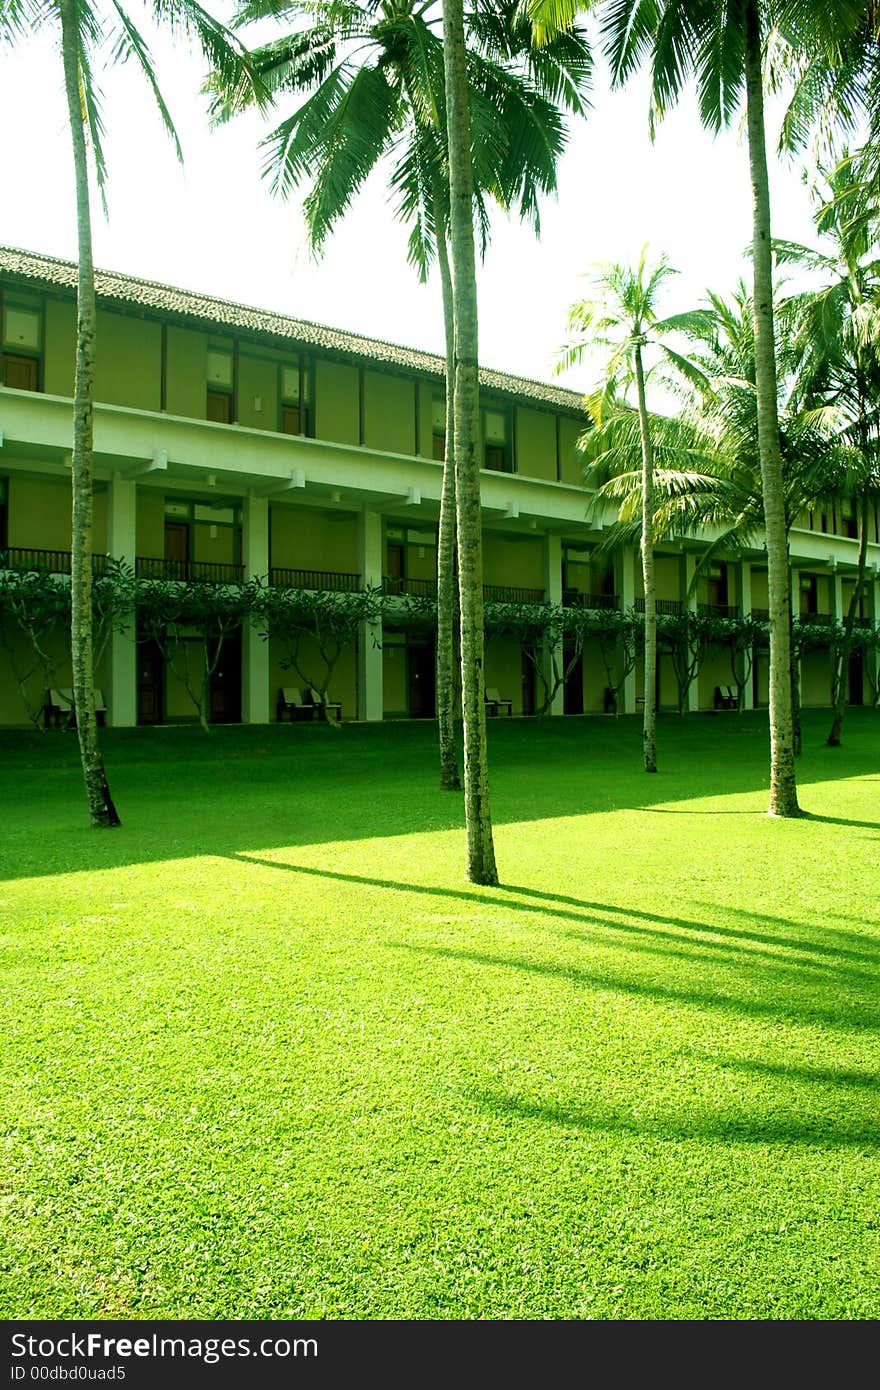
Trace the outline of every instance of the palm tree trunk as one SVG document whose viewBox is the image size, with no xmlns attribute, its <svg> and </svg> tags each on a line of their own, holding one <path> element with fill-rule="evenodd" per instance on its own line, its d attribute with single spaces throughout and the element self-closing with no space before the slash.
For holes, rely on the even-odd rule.
<svg viewBox="0 0 880 1390">
<path fill-rule="evenodd" d="M 758 0 L 745 0 L 745 62 L 749 159 L 753 196 L 754 330 L 758 435 L 768 564 L 770 644 L 770 674 L 769 713 L 771 750 L 769 814 L 788 817 L 800 815 L 797 795 L 792 718 L 790 670 L 790 622 L 791 602 L 788 568 L 782 465 L 779 437 L 774 330 L 770 206 L 764 114 L 761 27 Z"/>
<path fill-rule="evenodd" d="M 847 687 L 850 657 L 852 650 L 855 619 L 864 588 L 867 565 L 869 498 L 866 487 L 860 500 L 859 517 L 859 545 L 857 577 L 849 602 L 844 622 L 844 633 L 835 674 L 834 695 L 834 712 L 832 724 L 826 742 L 829 747 L 841 747 L 841 736 L 847 699 Z"/>
<path fill-rule="evenodd" d="M 635 364 L 642 460 L 642 536 L 641 547 L 644 600 L 645 643 L 644 648 L 644 697 L 643 742 L 644 768 L 647 773 L 657 773 L 656 738 L 657 634 L 656 613 L 656 595 L 653 532 L 653 451 L 647 412 L 645 384 L 641 347 L 637 345 L 635 349 Z"/>
<path fill-rule="evenodd" d="M 92 544 L 93 490 L 92 486 L 93 404 L 96 316 L 95 286 L 92 253 L 87 160 L 80 91 L 78 51 L 79 43 L 74 0 L 60 0 L 63 66 L 73 151 L 76 194 L 78 246 L 77 328 L 74 400 L 72 474 L 71 611 L 72 674 L 78 738 L 90 821 L 93 826 L 105 828 L 121 824 L 110 793 L 98 741 L 94 697 L 92 585 Z"/>
<path fill-rule="evenodd" d="M 437 224 L 437 258 L 442 288 L 446 353 L 446 401 L 445 452 L 438 532 L 437 577 L 437 703 L 441 790 L 461 790 L 455 740 L 455 630 L 457 615 L 457 590 L 454 559 L 455 554 L 456 500 L 453 448 L 454 434 L 454 391 L 449 388 L 455 377 L 455 332 L 452 276 L 448 256 L 446 228 Z M 435 224 L 441 200 L 435 197 Z"/>
<path fill-rule="evenodd" d="M 479 398 L 477 304 L 473 225 L 473 179 L 471 162 L 468 90 L 462 0 L 445 0 L 443 18 L 444 54 L 450 182 L 450 239 L 455 327 L 454 448 L 460 611 L 465 810 L 467 834 L 467 879 L 488 886 L 497 883 L 489 797 L 485 703 L 480 477 L 477 444 Z"/>
</svg>

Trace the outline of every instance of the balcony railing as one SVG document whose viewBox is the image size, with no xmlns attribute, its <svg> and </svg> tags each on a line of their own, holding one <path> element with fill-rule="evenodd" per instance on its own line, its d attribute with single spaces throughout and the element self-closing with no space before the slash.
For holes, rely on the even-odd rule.
<svg viewBox="0 0 880 1390">
<path fill-rule="evenodd" d="M 11 570 L 23 573 L 43 573 L 69 575 L 71 571 L 71 552 L 29 548 L 10 547 L 0 552 L 0 569 Z M 105 573 L 108 563 L 108 556 L 96 553 L 92 558 L 92 571 L 96 574 Z"/>
<path fill-rule="evenodd" d="M 493 585 L 483 585 L 483 595 L 485 600 L 491 602 L 526 603 L 542 603 L 545 598 L 544 590 L 520 587 Z"/>
<path fill-rule="evenodd" d="M 730 619 L 736 619 L 740 617 L 740 608 L 736 605 L 702 603 L 698 605 L 698 610 L 701 615 L 715 618 Z"/>
<path fill-rule="evenodd" d="M 833 615 L 829 613 L 808 613 L 802 612 L 797 615 L 798 620 L 803 624 L 816 625 L 829 625 L 833 624 L 835 620 Z"/>
<path fill-rule="evenodd" d="M 405 578 L 401 576 L 383 576 L 382 584 L 383 592 L 386 596 L 402 596 L 435 597 L 437 592 L 437 584 L 435 580 L 420 578 Z"/>
<path fill-rule="evenodd" d="M 147 557 L 136 557 L 136 574 L 138 578 L 153 580 L 167 580 L 181 582 L 194 582 L 228 584 L 242 583 L 244 578 L 244 567 L 240 564 L 193 561 Z"/>
<path fill-rule="evenodd" d="M 576 607 L 593 610 L 618 610 L 620 606 L 620 597 L 615 594 L 586 594 L 576 590 L 563 590 L 562 606 L 571 607 Z"/>
<path fill-rule="evenodd" d="M 656 613 L 660 615 L 675 616 L 681 614 L 683 607 L 681 600 L 664 599 L 658 598 L 655 602 Z M 639 597 L 635 601 L 634 607 L 637 612 L 644 613 L 645 609 L 645 602 L 643 597 Z"/>
<path fill-rule="evenodd" d="M 362 586 L 362 576 L 356 573 L 323 571 L 317 570 L 276 567 L 271 567 L 269 573 L 269 583 L 277 587 L 339 592 L 359 592 Z"/>
</svg>

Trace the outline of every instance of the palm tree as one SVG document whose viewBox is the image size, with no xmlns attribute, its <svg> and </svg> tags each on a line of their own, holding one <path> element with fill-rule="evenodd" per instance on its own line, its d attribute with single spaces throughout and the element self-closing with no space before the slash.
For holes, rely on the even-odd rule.
<svg viewBox="0 0 880 1390">
<path fill-rule="evenodd" d="M 862 214 L 860 190 L 851 180 L 849 156 L 847 152 L 837 168 L 822 171 L 826 190 L 816 210 L 817 227 L 831 249 L 822 251 L 791 243 L 774 243 L 780 263 L 793 263 L 822 277 L 825 283 L 818 289 L 802 293 L 792 304 L 796 329 L 792 347 L 800 362 L 797 386 L 803 407 L 812 410 L 851 448 L 854 464 L 842 481 L 842 491 L 854 502 L 859 543 L 856 578 L 844 620 L 843 640 L 835 654 L 833 681 L 834 714 L 827 740 L 828 746 L 840 746 L 846 701 L 847 676 L 857 614 L 866 583 L 869 509 L 880 490 L 880 365 L 877 348 L 880 332 L 880 250 L 877 243 L 877 229 Z"/>
<path fill-rule="evenodd" d="M 703 383 L 702 375 L 686 357 L 672 349 L 664 339 L 668 334 L 695 333 L 701 321 L 701 314 L 681 314 L 661 319 L 656 309 L 665 281 L 675 273 L 663 255 L 653 267 L 647 264 L 647 247 L 643 248 L 636 270 L 617 264 L 606 266 L 596 277 L 593 287 L 598 298 L 581 300 L 570 308 L 569 326 L 577 336 L 561 353 L 557 370 L 564 370 L 582 361 L 587 350 L 599 348 L 608 352 L 604 386 L 590 398 L 594 424 L 600 428 L 611 407 L 618 412 L 626 386 L 635 383 L 641 462 L 640 495 L 640 544 L 645 605 L 643 754 L 645 772 L 657 772 L 656 733 L 657 637 L 654 567 L 654 445 L 647 403 L 645 352 L 653 350 L 695 384 Z"/>
<path fill-rule="evenodd" d="M 180 147 L 160 91 L 147 44 L 127 13 L 114 1 L 109 18 L 93 0 L 8 0 L 0 9 L 0 39 L 17 40 L 47 23 L 58 25 L 75 177 L 78 255 L 76 356 L 73 414 L 71 574 L 71 641 L 73 685 L 78 737 L 90 824 L 106 829 L 121 824 L 108 784 L 98 738 L 95 712 L 92 591 L 93 451 L 93 413 L 96 321 L 96 307 L 89 186 L 89 145 L 95 174 L 103 197 L 106 171 L 102 148 L 103 125 L 99 89 L 93 72 L 94 59 L 104 44 L 113 59 L 135 59 L 150 85 L 162 119 L 180 155 Z M 223 28 L 193 0 L 153 0 L 153 17 L 195 34 L 214 65 L 226 66 L 232 53 Z"/>
<path fill-rule="evenodd" d="M 704 379 L 699 393 L 677 417 L 654 417 L 652 425 L 659 465 L 655 474 L 654 534 L 704 537 L 707 531 L 714 537 L 704 548 L 692 583 L 716 556 L 746 552 L 761 542 L 764 525 L 763 478 L 760 461 L 753 314 L 749 293 L 742 283 L 729 301 L 710 293 L 708 310 L 693 315 L 692 332 L 701 334 L 704 344 L 693 360 Z M 840 495 L 845 483 L 850 451 L 840 448 L 813 411 L 801 412 L 789 372 L 782 375 L 789 388 L 779 401 L 787 585 L 791 589 L 788 549 L 789 530 L 804 511 Z M 640 481 L 637 469 L 638 444 L 633 411 L 616 411 L 598 430 L 585 437 L 584 454 L 588 482 L 598 483 L 595 506 L 609 502 L 617 507 L 619 520 L 603 541 L 603 548 L 631 544 L 640 534 Z M 792 658 L 788 674 L 794 712 L 797 708 L 796 662 Z M 777 354 L 786 367 L 797 360 L 796 350 L 781 343 Z"/>
<path fill-rule="evenodd" d="M 230 82 L 213 80 L 215 120 L 290 95 L 298 105 L 263 141 L 267 154 L 264 170 L 278 196 L 287 197 L 305 181 L 310 185 L 304 204 L 310 244 L 317 253 L 375 165 L 386 155 L 393 160 L 390 177 L 400 219 L 410 225 L 409 258 L 423 282 L 436 259 L 443 298 L 447 389 L 445 439 L 450 450 L 454 436 L 454 312 L 449 250 L 449 186 L 446 144 L 446 99 L 439 15 L 413 0 L 339 4 L 337 0 L 296 0 L 282 9 L 285 21 L 305 21 L 304 26 L 256 48 L 251 56 L 257 86 L 244 73 Z M 581 113 L 592 64 L 585 35 L 575 27 L 538 48 L 515 0 L 496 4 L 473 3 L 466 14 L 466 60 L 471 109 L 470 152 L 474 177 L 473 211 L 484 253 L 489 230 L 488 198 L 517 210 L 540 230 L 539 196 L 555 189 L 557 164 L 566 138 L 558 106 Z M 441 789 L 460 789 L 454 730 L 454 641 L 457 589 L 454 570 L 456 511 L 454 467 L 444 465 L 438 536 L 437 700 Z M 247 0 L 236 12 L 237 26 L 280 14 L 275 0 Z"/>
</svg>

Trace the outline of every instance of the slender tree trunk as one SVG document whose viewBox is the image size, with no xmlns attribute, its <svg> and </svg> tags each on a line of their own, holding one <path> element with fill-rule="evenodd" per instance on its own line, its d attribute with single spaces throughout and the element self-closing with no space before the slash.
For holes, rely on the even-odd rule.
<svg viewBox="0 0 880 1390">
<path fill-rule="evenodd" d="M 834 685 L 834 713 L 831 727 L 826 742 L 829 747 L 841 747 L 841 736 L 846 706 L 849 665 L 853 643 L 853 636 L 857 611 L 864 589 L 867 564 L 869 505 L 868 493 L 865 489 L 860 500 L 859 517 L 859 545 L 857 577 L 844 620 L 844 635 L 839 654 Z"/>
<path fill-rule="evenodd" d="M 745 0 L 745 60 L 749 157 L 753 197 L 754 331 L 758 434 L 768 565 L 770 645 L 769 715 L 771 752 L 769 814 L 787 817 L 799 816 L 795 767 L 791 701 L 789 624 L 791 608 L 781 453 L 779 438 L 774 330 L 770 205 L 764 114 L 761 28 L 758 0 Z"/>
<path fill-rule="evenodd" d="M 454 446 L 460 614 L 465 810 L 467 833 L 467 878 L 473 882 L 490 885 L 498 882 L 491 823 L 486 735 L 480 477 L 477 443 L 479 407 L 477 301 L 473 227 L 473 182 L 470 148 L 469 110 L 462 0 L 445 0 L 443 22 L 447 125 L 450 178 L 450 237 L 455 313 Z"/>
<path fill-rule="evenodd" d="M 454 411 L 454 390 L 449 388 L 455 377 L 455 332 L 452 276 L 448 257 L 446 229 L 440 223 L 438 212 L 441 200 L 435 196 L 435 223 L 437 227 L 437 257 L 442 289 L 446 354 L 446 402 L 445 451 L 438 532 L 437 575 L 437 703 L 441 790 L 457 790 L 461 789 L 455 741 L 455 630 L 458 613 L 455 563 L 456 494 L 453 449 L 455 416 Z"/>
<path fill-rule="evenodd" d="M 642 530 L 641 551 L 645 609 L 643 754 L 645 772 L 657 773 L 656 734 L 657 637 L 655 571 L 653 533 L 653 450 L 649 427 L 641 346 L 635 347 L 635 364 L 642 460 Z"/>
<path fill-rule="evenodd" d="M 75 0 L 60 0 L 63 65 L 75 170 L 78 246 L 77 332 L 72 455 L 71 632 L 73 688 L 78 736 L 90 822 L 93 826 L 105 828 L 121 824 L 106 777 L 98 739 L 94 699 L 92 586 L 93 442 L 93 396 L 96 313 L 94 273 L 92 253 L 87 160 L 80 89 Z"/>
</svg>

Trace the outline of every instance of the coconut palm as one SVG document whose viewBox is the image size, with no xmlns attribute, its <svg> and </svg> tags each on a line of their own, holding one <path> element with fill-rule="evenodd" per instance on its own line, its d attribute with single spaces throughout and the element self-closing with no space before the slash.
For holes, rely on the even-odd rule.
<svg viewBox="0 0 880 1390">
<path fill-rule="evenodd" d="M 640 496 L 640 543 L 645 610 L 643 753 L 645 772 L 657 772 L 656 733 L 657 637 L 654 567 L 654 444 L 647 402 L 645 355 L 656 356 L 695 384 L 702 384 L 702 374 L 687 358 L 669 345 L 667 337 L 698 331 L 702 315 L 695 313 L 660 318 L 657 305 L 666 281 L 675 273 L 664 255 L 651 267 L 644 247 L 636 268 L 615 264 L 602 268 L 593 281 L 594 296 L 574 304 L 569 312 L 569 326 L 576 336 L 559 356 L 558 371 L 582 362 L 586 351 L 605 350 L 607 357 L 604 386 L 590 398 L 594 424 L 600 428 L 611 407 L 617 412 L 628 385 L 635 385 L 641 461 Z"/>
<path fill-rule="evenodd" d="M 846 681 L 857 613 L 866 584 L 869 511 L 880 490 L 880 362 L 876 348 L 880 339 L 880 249 L 877 242 L 877 228 L 863 216 L 860 188 L 851 181 L 849 158 L 847 154 L 836 168 L 823 171 L 824 191 L 816 211 L 816 225 L 829 249 L 819 250 L 788 242 L 774 244 L 781 263 L 793 263 L 823 278 L 822 287 L 800 294 L 792 305 L 797 327 L 792 346 L 799 359 L 797 388 L 804 408 L 813 410 L 851 450 L 853 464 L 841 485 L 854 504 L 859 545 L 856 578 L 844 619 L 843 640 L 835 654 L 833 685 L 834 714 L 827 740 L 829 746 L 840 746 L 846 699 Z"/>
<path fill-rule="evenodd" d="M 258 86 L 244 73 L 231 82 L 214 81 L 216 120 L 222 120 L 250 106 L 294 98 L 296 109 L 265 138 L 265 172 L 275 192 L 285 198 L 304 183 L 310 185 L 303 204 L 311 247 L 317 253 L 376 164 L 386 157 L 391 160 L 390 179 L 399 217 L 410 226 L 409 257 L 423 281 L 436 259 L 443 298 L 447 387 L 445 436 L 450 449 L 454 436 L 454 312 L 449 250 L 449 189 L 445 127 L 446 98 L 439 9 L 409 0 L 340 4 L 338 0 L 297 0 L 280 8 L 275 0 L 245 0 L 234 21 L 244 26 L 272 16 L 294 24 L 293 31 L 258 47 L 251 56 Z M 566 139 L 559 106 L 581 113 L 591 69 L 590 50 L 583 33 L 575 27 L 538 48 L 515 0 L 495 4 L 473 0 L 466 13 L 466 61 L 470 100 L 470 154 L 474 176 L 473 212 L 484 252 L 489 228 L 488 199 L 516 209 L 539 229 L 539 196 L 555 189 L 556 167 Z M 460 788 L 454 737 L 455 521 L 455 471 L 444 465 L 438 536 L 437 702 L 442 789 Z"/>
<path fill-rule="evenodd" d="M 749 291 L 741 284 L 729 301 L 710 293 L 708 311 L 693 316 L 692 329 L 704 339 L 693 360 L 705 378 L 700 394 L 677 417 L 655 417 L 652 426 L 660 466 L 656 469 L 654 527 L 657 536 L 713 537 L 702 551 L 693 582 L 715 556 L 748 551 L 762 541 L 764 526 L 763 477 L 760 461 L 753 316 Z M 852 452 L 839 446 L 815 411 L 802 412 L 791 374 L 785 370 L 779 404 L 787 584 L 792 588 L 787 550 L 789 532 L 802 512 L 841 496 L 847 485 Z M 595 507 L 610 503 L 617 508 L 619 520 L 603 541 L 604 547 L 632 544 L 640 535 L 640 480 L 637 465 L 638 443 L 633 410 L 615 412 L 583 443 L 587 481 L 598 486 Z M 796 661 L 791 659 L 788 676 L 792 697 L 794 746 L 798 744 Z M 796 348 L 779 343 L 779 357 L 786 368 L 796 360 Z M 792 343 L 786 326 L 780 337 Z"/>
<path fill-rule="evenodd" d="M 90 823 L 108 829 L 121 823 L 110 792 L 99 743 L 94 701 L 94 665 L 92 601 L 93 423 L 96 311 L 89 186 L 89 148 L 93 170 L 103 196 L 106 174 L 102 145 L 103 127 L 100 92 L 94 70 L 96 59 L 135 60 L 150 86 L 162 120 L 181 154 L 171 119 L 160 92 L 147 43 L 127 12 L 115 2 L 105 7 L 93 0 L 6 0 L 0 8 L 0 40 L 17 41 L 48 24 L 59 29 L 62 70 L 68 110 L 76 194 L 78 259 L 76 357 L 73 414 L 71 569 L 71 640 L 73 685 L 78 737 Z M 153 18 L 196 36 L 213 65 L 224 68 L 233 54 L 224 29 L 193 0 L 152 0 Z"/>
</svg>

